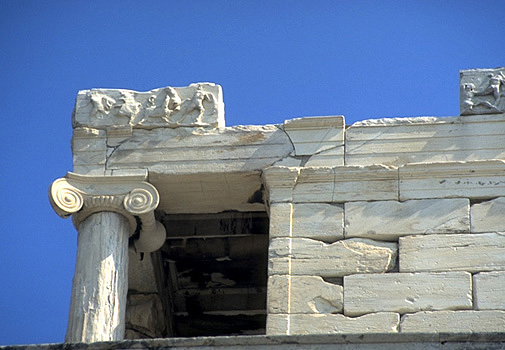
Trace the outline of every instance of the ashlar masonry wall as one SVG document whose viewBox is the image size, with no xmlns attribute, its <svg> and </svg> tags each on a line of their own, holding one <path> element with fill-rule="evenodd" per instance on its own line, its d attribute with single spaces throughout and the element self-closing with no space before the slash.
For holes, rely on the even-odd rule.
<svg viewBox="0 0 505 350">
<path fill-rule="evenodd" d="M 269 196 L 270 230 L 267 334 L 358 333 L 503 332 L 505 328 L 505 141 L 505 116 L 500 114 L 446 118 L 416 118 L 369 120 L 345 127 L 343 121 L 334 123 L 343 127 L 338 133 L 334 127 L 333 136 L 338 137 L 342 146 L 315 152 L 305 164 L 292 167 L 275 166 L 265 169 L 263 173 Z M 318 143 L 318 131 L 306 129 L 304 134 L 299 129 L 293 141 L 296 152 L 312 142 L 320 147 L 325 141 Z M 285 123 L 288 136 L 293 123 L 317 124 L 319 119 L 307 119 Z M 317 166 L 306 166 L 313 161 Z"/>
</svg>

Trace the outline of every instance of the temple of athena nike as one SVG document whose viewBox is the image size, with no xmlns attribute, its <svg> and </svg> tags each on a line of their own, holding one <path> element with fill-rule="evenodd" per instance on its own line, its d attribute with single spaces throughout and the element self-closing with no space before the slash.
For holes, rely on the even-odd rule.
<svg viewBox="0 0 505 350">
<path fill-rule="evenodd" d="M 347 126 L 342 115 L 289 119 L 280 125 L 226 127 L 222 88 L 212 83 L 192 84 L 186 87 L 166 87 L 144 92 L 127 90 L 95 89 L 78 92 L 72 119 L 73 170 L 52 183 L 49 196 L 56 214 L 74 221 L 78 248 L 65 344 L 27 346 L 32 350 L 81 349 L 322 349 L 503 349 L 505 345 L 505 68 L 460 71 L 460 116 L 400 118 L 365 120 Z"/>
</svg>

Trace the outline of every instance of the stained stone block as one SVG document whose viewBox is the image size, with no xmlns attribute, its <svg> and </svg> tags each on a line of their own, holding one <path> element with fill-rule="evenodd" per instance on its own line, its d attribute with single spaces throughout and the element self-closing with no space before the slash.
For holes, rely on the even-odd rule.
<svg viewBox="0 0 505 350">
<path fill-rule="evenodd" d="M 165 328 L 164 325 L 164 315 L 161 300 L 157 294 L 132 294 L 128 296 L 126 316 L 126 326 L 127 328 L 145 335 L 152 338 L 157 337 L 161 337 Z"/>
<path fill-rule="evenodd" d="M 343 207 L 340 205 L 333 205 L 321 203 L 297 203 L 293 205 L 292 228 L 292 237 L 299 237 L 310 238 L 328 242 L 332 242 L 343 238 Z"/>
<path fill-rule="evenodd" d="M 344 204 L 345 214 L 345 237 L 363 237 L 381 240 L 396 240 L 399 236 L 439 233 L 452 233 L 469 232 L 469 199 L 455 199 L 411 200 L 406 202 L 388 201 L 366 202 L 349 202 Z"/>
<path fill-rule="evenodd" d="M 471 206 L 471 232 L 505 232 L 505 197 L 500 197 L 495 199 L 481 203 L 475 204 Z"/>
<path fill-rule="evenodd" d="M 353 275 L 344 277 L 344 314 L 348 316 L 356 316 L 376 312 L 389 312 L 408 313 L 424 310 L 445 310 L 472 309 L 472 278 L 470 273 L 464 272 L 448 272 L 446 273 L 396 273 L 364 275 Z"/>
<path fill-rule="evenodd" d="M 455 198 L 460 197 L 464 198 L 479 199 L 494 198 L 498 196 L 505 196 L 505 161 L 496 160 L 482 161 L 454 162 L 424 164 L 420 163 L 408 164 L 399 168 L 399 189 L 401 201 L 412 199 L 437 198 Z"/>
<path fill-rule="evenodd" d="M 295 155 L 299 156 L 304 155 L 310 155 L 334 148 L 342 149 L 341 156 L 341 162 L 343 166 L 344 125 L 344 116 L 328 116 L 326 117 L 309 117 L 292 119 L 284 121 L 284 129 L 291 140 L 295 148 Z"/>
<path fill-rule="evenodd" d="M 384 242 L 378 242 L 371 240 L 357 238 L 339 241 L 329 244 L 306 238 L 275 238 L 271 240 L 269 251 L 269 275 L 283 275 L 287 274 L 298 275 L 310 275 L 326 277 L 340 277 L 351 274 L 360 273 L 381 273 L 389 271 L 394 268 L 396 261 L 397 247 L 396 243 Z"/>
<path fill-rule="evenodd" d="M 496 159 L 505 159 L 505 148 L 503 148 L 503 136 L 505 132 L 505 119 L 499 115 L 479 115 L 461 118 L 457 117 L 440 117 L 392 118 L 366 120 L 355 123 L 346 129 L 346 148 L 345 157 L 346 165 L 366 165 L 381 164 L 399 166 L 410 163 L 423 163 Z"/>
<path fill-rule="evenodd" d="M 505 328 L 505 311 L 477 311 L 470 310 L 466 311 L 428 311 L 404 315 L 401 320 L 400 327 L 400 333 L 502 333 Z"/>
<path fill-rule="evenodd" d="M 505 310 L 505 271 L 496 271 L 492 272 L 484 272 L 473 275 L 473 283 L 475 308 L 478 310 Z"/>
<path fill-rule="evenodd" d="M 398 200 L 398 172 L 397 168 L 378 165 L 363 167 L 358 166 L 330 167 L 301 168 L 296 185 L 293 190 L 293 202 L 334 202 L 341 203 L 349 201 L 380 200 Z"/>
<path fill-rule="evenodd" d="M 267 308 L 269 314 L 294 314 L 298 313 L 311 314 L 318 313 L 322 314 L 329 313 L 337 313 L 342 311 L 343 303 L 343 290 L 342 286 L 337 285 L 325 282 L 321 277 L 315 276 L 298 276 L 276 275 L 269 277 L 268 284 L 268 291 Z"/>
<path fill-rule="evenodd" d="M 204 129 L 184 127 L 175 129 L 167 128 L 158 128 L 150 130 L 133 129 L 132 137 L 120 144 L 108 160 L 109 169 L 143 167 L 155 172 L 171 174 L 213 173 L 217 172 L 222 173 L 256 171 L 262 169 L 287 156 L 293 151 L 293 147 L 286 134 L 275 125 L 264 126 L 240 126 L 218 129 Z"/>
<path fill-rule="evenodd" d="M 445 235 L 445 234 L 421 236 L 412 236 L 400 237 L 399 242 L 399 266 L 400 272 L 443 271 L 464 271 L 475 272 L 486 271 L 505 270 L 505 236 L 501 234 L 491 233 L 484 233 L 480 234 L 465 234 Z"/>
<path fill-rule="evenodd" d="M 399 314 L 393 313 L 374 313 L 355 318 L 351 318 L 340 314 L 269 314 L 267 317 L 267 335 L 285 335 L 308 334 L 340 334 L 349 333 L 353 334 L 376 333 L 397 333 L 400 318 Z"/>
</svg>

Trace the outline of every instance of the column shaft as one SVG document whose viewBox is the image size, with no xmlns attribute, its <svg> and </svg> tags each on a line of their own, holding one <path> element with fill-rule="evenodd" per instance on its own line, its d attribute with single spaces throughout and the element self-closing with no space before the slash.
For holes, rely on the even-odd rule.
<svg viewBox="0 0 505 350">
<path fill-rule="evenodd" d="M 121 340 L 124 338 L 126 300 L 128 288 L 128 254 L 129 222 L 123 215 L 113 212 L 100 212 L 92 214 L 79 225 L 78 247 L 75 272 L 73 282 L 68 327 L 65 342 L 87 342 Z"/>
</svg>

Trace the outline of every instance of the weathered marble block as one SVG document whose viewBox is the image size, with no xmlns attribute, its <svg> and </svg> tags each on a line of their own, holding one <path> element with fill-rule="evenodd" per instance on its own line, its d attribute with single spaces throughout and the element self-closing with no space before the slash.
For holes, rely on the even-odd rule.
<svg viewBox="0 0 505 350">
<path fill-rule="evenodd" d="M 400 326 L 401 333 L 497 333 L 502 333 L 505 327 L 505 311 L 479 311 L 466 310 L 462 311 L 426 311 L 402 316 Z"/>
<path fill-rule="evenodd" d="M 275 314 L 269 314 L 267 317 L 267 335 L 284 335 L 307 334 L 338 334 L 349 333 L 353 334 L 374 333 L 397 333 L 400 318 L 398 314 L 394 313 L 374 313 L 355 318 L 351 318 L 340 314 Z"/>
<path fill-rule="evenodd" d="M 286 237 L 290 237 L 292 234 L 292 217 L 293 203 L 277 203 L 275 202 L 270 204 L 269 211 L 269 238 Z"/>
<path fill-rule="evenodd" d="M 471 214 L 471 232 L 505 232 L 505 197 L 500 197 L 489 201 L 472 205 L 470 210 Z"/>
<path fill-rule="evenodd" d="M 388 242 L 377 242 L 372 240 L 355 238 L 328 244 L 315 240 L 303 238 L 275 238 L 271 240 L 269 251 L 269 275 L 310 275 L 326 277 L 340 277 L 351 274 L 360 273 L 382 273 L 393 269 L 396 263 L 397 244 Z"/>
<path fill-rule="evenodd" d="M 267 308 L 269 314 L 294 314 L 298 313 L 309 314 L 320 313 L 320 314 L 341 312 L 343 307 L 343 290 L 342 286 L 326 282 L 321 277 L 315 276 L 299 276 L 275 275 L 268 278 L 268 289 Z"/>
<path fill-rule="evenodd" d="M 388 201 L 364 202 L 349 202 L 344 204 L 345 216 L 345 237 L 363 237 L 380 240 L 395 240 L 400 236 L 421 234 L 442 233 L 452 233 L 469 232 L 469 199 L 455 199 L 411 200 L 406 202 Z"/>
<path fill-rule="evenodd" d="M 505 84 L 505 67 L 493 69 L 478 69 L 464 70 L 460 71 L 460 115 L 483 114 L 495 114 L 505 112 L 505 95 L 502 88 Z"/>
<path fill-rule="evenodd" d="M 112 126 L 129 125 L 135 128 L 144 128 L 149 129 L 161 127 L 175 128 L 180 127 L 224 127 L 224 106 L 221 86 L 210 83 L 200 83 L 178 88 L 167 87 L 156 89 L 145 92 L 117 89 L 96 89 L 79 91 L 76 101 L 73 116 L 73 127 L 85 126 L 97 128 L 106 128 Z"/>
<path fill-rule="evenodd" d="M 288 202 L 292 200 L 292 193 L 301 168 L 280 166 L 275 166 L 273 167 L 268 167 L 262 171 L 262 177 L 265 185 L 267 197 L 266 199 L 271 203 L 280 202 Z"/>
<path fill-rule="evenodd" d="M 473 279 L 474 301 L 476 310 L 505 310 L 505 271 L 495 271 L 491 272 L 482 272 L 474 275 Z"/>
<path fill-rule="evenodd" d="M 72 140 L 73 168 L 74 172 L 85 175 L 105 175 L 105 166 L 107 158 L 107 137 L 105 131 L 86 127 L 74 128 Z"/>
<path fill-rule="evenodd" d="M 412 199 L 439 198 L 455 198 L 460 197 L 464 198 L 479 199 L 493 198 L 499 196 L 505 196 L 505 161 L 497 160 L 482 161 L 454 162 L 422 164 L 422 163 L 408 164 L 399 168 L 399 195 L 401 201 Z"/>
<path fill-rule="evenodd" d="M 151 338 L 161 337 L 165 329 L 165 325 L 163 309 L 161 301 L 157 294 L 130 294 L 128 297 L 128 301 L 126 310 L 126 324 L 127 332 L 130 330 L 143 335 L 142 338 L 148 337 Z"/>
<path fill-rule="evenodd" d="M 505 119 L 500 115 L 480 115 L 464 117 L 441 117 L 390 118 L 359 121 L 346 129 L 345 165 L 366 165 L 381 164 L 399 166 L 410 163 L 422 163 L 495 159 L 505 159 L 505 150 L 503 146 L 503 136 L 505 132 Z"/>
<path fill-rule="evenodd" d="M 378 165 L 363 167 L 359 166 L 329 167 L 313 167 L 301 168 L 299 176 L 293 191 L 293 202 L 328 202 L 341 203 L 349 201 L 378 200 L 398 200 L 398 172 L 397 168 Z"/>
<path fill-rule="evenodd" d="M 477 272 L 484 271 L 505 270 L 505 236 L 500 234 L 492 233 L 484 233 L 480 234 L 461 234 L 447 235 L 443 234 L 422 236 L 412 236 L 400 237 L 399 242 L 399 266 L 400 272 L 443 271 L 462 271 Z"/>
<path fill-rule="evenodd" d="M 341 205 L 336 205 L 321 203 L 298 203 L 294 204 L 288 203 L 273 203 L 270 208 L 270 231 L 269 233 L 271 238 L 282 237 L 289 237 L 308 238 L 315 239 L 327 242 L 332 242 L 343 238 L 343 209 Z"/>
<path fill-rule="evenodd" d="M 284 129 L 293 143 L 295 150 L 295 155 L 299 156 L 306 155 L 311 155 L 331 149 L 339 149 L 342 166 L 343 163 L 344 128 L 345 126 L 344 116 L 327 116 L 323 117 L 307 117 L 288 120 L 284 121 Z"/>
<path fill-rule="evenodd" d="M 407 313 L 430 310 L 449 310 L 472 309 L 472 277 L 470 273 L 464 272 L 449 272 L 445 273 L 397 273 L 357 275 L 344 276 L 344 314 L 348 316 L 356 316 L 376 312 L 389 312 Z"/>
<path fill-rule="evenodd" d="M 296 203 L 293 205 L 292 224 L 292 237 L 301 237 L 315 239 L 327 242 L 332 242 L 343 238 L 343 209 L 342 205 L 334 205 L 322 203 Z"/>
<path fill-rule="evenodd" d="M 173 174 L 187 174 L 217 172 L 222 173 L 237 172 L 258 171 L 287 156 L 293 149 L 286 134 L 276 126 L 272 125 L 265 126 L 241 126 L 219 129 L 179 128 L 175 129 L 165 128 L 159 128 L 151 130 L 142 130 L 134 129 L 131 137 L 119 145 L 108 158 L 107 164 L 109 169 L 124 168 L 147 168 L 152 171 Z"/>
</svg>

